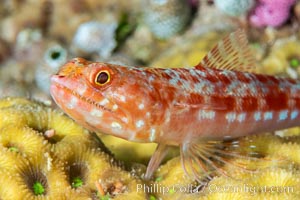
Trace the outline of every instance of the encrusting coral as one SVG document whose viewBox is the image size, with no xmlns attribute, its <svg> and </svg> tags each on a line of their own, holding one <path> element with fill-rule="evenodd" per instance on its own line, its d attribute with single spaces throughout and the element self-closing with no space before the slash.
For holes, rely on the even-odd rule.
<svg viewBox="0 0 300 200">
<path fill-rule="evenodd" d="M 299 76 L 300 72 L 300 52 L 299 54 L 300 42 L 296 40 L 294 39 L 296 38 L 287 38 L 283 39 L 280 39 L 276 41 L 271 49 L 270 48 L 269 54 L 262 62 L 262 64 L 261 71 L 269 74 L 276 75 L 282 75 L 286 74 L 290 76 L 292 78 L 296 78 Z"/>
<path fill-rule="evenodd" d="M 157 145 L 153 143 L 136 143 L 132 142 L 122 139 L 107 135 L 103 135 L 102 137 L 101 135 L 101 139 L 107 148 L 109 148 L 111 152 L 115 155 L 117 159 L 121 159 L 127 163 L 137 162 L 146 164 L 153 153 Z M 131 156 L 127 156 L 129 151 Z M 143 149 L 143 151 L 140 150 Z"/>
<path fill-rule="evenodd" d="M 199 37 L 189 38 L 188 42 L 184 41 L 184 43 L 180 43 L 176 45 L 173 45 L 166 49 L 164 53 L 163 53 L 155 59 L 152 62 L 149 66 L 160 67 L 165 68 L 188 67 L 196 66 L 199 62 L 222 36 L 223 34 L 215 32 L 208 32 Z"/>
<path fill-rule="evenodd" d="M 44 104 L 20 98 L 5 98 L 0 100 L 0 164 L 1 182 L 6 183 L 0 185 L 0 199 L 101 199 L 105 198 L 124 199 L 128 198 L 143 199 L 147 198 L 144 192 L 137 193 L 135 189 L 136 185 L 142 183 L 140 179 L 125 171 L 114 159 L 98 138 L 84 129 L 77 125 L 71 120 L 60 112 L 53 110 Z"/>
</svg>

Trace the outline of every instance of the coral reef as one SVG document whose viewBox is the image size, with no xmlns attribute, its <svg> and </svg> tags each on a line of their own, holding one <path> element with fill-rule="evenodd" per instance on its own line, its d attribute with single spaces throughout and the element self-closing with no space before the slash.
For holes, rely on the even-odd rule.
<svg viewBox="0 0 300 200">
<path fill-rule="evenodd" d="M 202 34 L 201 38 L 197 37 L 189 39 L 189 42 L 187 42 L 173 46 L 170 46 L 170 48 L 165 48 L 165 52 L 161 55 L 155 59 L 154 59 L 150 65 L 150 66 L 166 68 L 183 67 L 191 67 L 197 65 L 201 60 L 218 40 L 221 38 L 223 34 L 219 34 L 215 32 L 207 32 L 209 33 Z"/>
<path fill-rule="evenodd" d="M 300 73 L 299 64 L 300 57 L 299 50 L 300 46 L 300 42 L 294 38 L 287 38 L 285 39 L 277 40 L 274 44 L 272 48 L 270 49 L 269 54 L 266 58 L 262 60 L 262 66 L 260 70 L 263 72 L 274 75 L 287 75 L 293 78 L 295 78 L 299 77 Z"/>
<path fill-rule="evenodd" d="M 147 163 L 149 159 L 153 153 L 156 147 L 156 144 L 152 143 L 147 144 L 130 142 L 122 139 L 107 135 L 102 135 L 104 136 L 100 136 L 102 141 L 105 145 L 116 157 L 116 158 L 124 161 L 129 164 L 132 162 L 135 162 L 147 164 Z M 127 156 L 129 151 L 131 156 Z M 145 151 L 140 151 L 140 149 L 142 149 Z"/>
<path fill-rule="evenodd" d="M 144 17 L 145 22 L 149 27 L 152 33 L 158 38 L 165 39 L 175 35 L 184 29 L 188 22 L 190 18 L 191 14 L 191 9 L 187 1 L 175 0 L 147 0 L 145 6 L 144 5 L 145 10 Z"/>
<path fill-rule="evenodd" d="M 217 8 L 223 12 L 231 16 L 237 16 L 244 15 L 254 6 L 255 2 L 254 0 L 226 0 L 228 1 L 220 0 L 216 0 L 214 1 Z"/>
<path fill-rule="evenodd" d="M 99 138 L 80 127 L 61 113 L 53 110 L 43 104 L 20 98 L 5 98 L 0 100 L 0 165 L 1 181 L 7 183 L 0 186 L 0 199 L 73 199 L 75 194 L 76 198 L 89 199 L 109 198 L 120 199 L 132 198 L 137 199 L 145 199 L 147 195 L 143 192 L 136 193 L 135 186 L 142 183 L 140 179 L 123 170 L 120 164 L 114 160 Z"/>
<path fill-rule="evenodd" d="M 145 25 L 139 25 L 136 29 L 132 36 L 125 42 L 124 49 L 129 56 L 133 58 L 142 62 L 147 63 L 149 62 L 156 57 L 163 47 L 164 45 L 162 41 L 158 42 L 157 43 L 155 39 L 152 35 L 152 34 Z"/>
<path fill-rule="evenodd" d="M 84 57 L 94 61 L 101 61 L 134 66 L 142 65 L 167 68 L 176 67 L 191 67 L 197 64 L 217 41 L 235 28 L 245 28 L 260 65 L 259 73 L 295 78 L 299 78 L 300 72 L 299 38 L 300 2 L 295 0 L 210 0 L 206 1 L 190 0 L 147 0 L 145 4 L 137 0 L 122 1 L 114 0 L 107 1 L 91 0 L 50 0 L 36 1 L 4 0 L 0 7 L 0 97 L 9 96 L 23 96 L 41 100 L 54 107 L 49 96 L 49 77 L 68 59 L 74 57 Z M 300 153 L 299 142 L 300 127 L 275 131 L 275 135 L 266 134 L 240 139 L 241 151 L 249 152 L 249 146 L 254 145 L 256 150 L 263 159 L 259 160 L 232 159 L 231 163 L 241 164 L 249 169 L 255 169 L 258 173 L 248 173 L 226 164 L 222 168 L 242 180 L 231 179 L 221 174 L 215 175 L 212 180 L 205 180 L 206 186 L 200 186 L 184 174 L 176 148 L 170 156 L 171 160 L 161 166 L 152 181 L 146 182 L 141 180 L 148 161 L 156 145 L 132 143 L 109 136 L 100 135 L 100 139 L 77 125 L 62 113 L 40 103 L 22 98 L 5 98 L 0 100 L 0 182 L 5 184 L 0 185 L 0 199 L 160 199 L 299 199 L 299 173 Z M 293 192 L 288 193 L 257 191 L 259 192 L 216 192 L 216 187 L 226 190 L 225 186 L 245 186 L 250 190 L 250 186 L 292 186 Z M 169 187 L 167 192 L 137 190 L 137 184 L 154 185 Z M 180 191 L 180 186 L 190 186 L 189 191 Z M 122 160 L 122 166 L 118 160 Z"/>
</svg>

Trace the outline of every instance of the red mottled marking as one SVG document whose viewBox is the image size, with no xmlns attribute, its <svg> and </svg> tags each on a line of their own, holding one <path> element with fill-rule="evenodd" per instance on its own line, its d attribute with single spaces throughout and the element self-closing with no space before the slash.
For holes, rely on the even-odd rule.
<svg viewBox="0 0 300 200">
<path fill-rule="evenodd" d="M 280 92 L 282 93 L 279 93 L 275 96 L 271 94 L 268 95 L 263 98 L 267 101 L 266 102 L 267 108 L 266 106 L 265 110 L 271 109 L 276 111 L 281 110 L 288 108 L 288 95 L 286 93 Z"/>
<path fill-rule="evenodd" d="M 169 74 L 165 73 L 161 73 L 161 77 L 167 79 L 171 79 L 172 78 Z"/>
<path fill-rule="evenodd" d="M 267 83 L 269 80 L 267 76 L 263 75 L 256 75 L 256 79 L 262 83 Z"/>
<path fill-rule="evenodd" d="M 280 83 L 280 80 L 278 78 L 271 76 L 269 78 L 270 82 L 271 80 L 274 84 L 275 85 L 276 85 Z"/>
<path fill-rule="evenodd" d="M 198 105 L 205 104 L 204 99 L 205 98 L 201 95 L 197 93 L 191 93 L 189 96 L 189 97 L 186 103 L 188 104 L 195 105 L 200 104 Z"/>
<path fill-rule="evenodd" d="M 182 87 L 183 86 L 183 82 L 181 81 L 180 80 L 177 84 L 178 87 Z"/>
<path fill-rule="evenodd" d="M 183 69 L 179 71 L 180 70 L 177 70 L 181 73 L 179 74 L 180 80 L 187 80 L 187 76 L 185 75 L 187 72 L 187 70 Z"/>
<path fill-rule="evenodd" d="M 219 79 L 216 75 L 215 77 L 215 73 L 209 74 L 211 73 L 206 73 L 206 80 L 210 81 L 211 82 L 213 83 L 211 84 L 218 82 L 219 80 Z"/>
<path fill-rule="evenodd" d="M 225 97 L 223 96 L 219 96 L 215 95 L 217 96 L 212 96 L 210 97 L 210 101 L 212 105 L 220 105 L 220 108 L 226 108 L 221 110 L 232 111 L 236 110 L 236 101 L 235 97 L 229 96 Z"/>
<path fill-rule="evenodd" d="M 236 106 L 236 99 L 230 96 L 224 98 L 223 96 L 224 101 L 223 99 L 223 101 L 227 108 L 227 110 L 235 110 Z"/>
<path fill-rule="evenodd" d="M 242 107 L 244 111 L 249 112 L 258 110 L 259 105 L 258 104 L 258 99 L 257 97 L 253 97 L 249 96 L 249 97 L 243 99 L 241 106 Z"/>
<path fill-rule="evenodd" d="M 219 76 L 219 80 L 224 83 L 224 84 L 229 85 L 232 81 L 229 77 L 223 74 L 222 74 L 220 75 Z"/>
<path fill-rule="evenodd" d="M 238 80 L 244 83 L 250 83 L 252 80 L 245 75 L 246 74 L 239 73 L 238 78 Z"/>
<path fill-rule="evenodd" d="M 300 98 L 299 97 L 295 97 L 297 98 L 294 98 L 296 102 L 295 107 L 300 110 Z"/>
<path fill-rule="evenodd" d="M 189 78 L 190 78 L 190 82 L 191 80 L 194 84 L 199 82 L 200 79 L 199 76 L 194 76 L 190 75 Z"/>
<path fill-rule="evenodd" d="M 206 74 L 208 70 L 207 69 L 207 68 L 200 63 L 201 64 L 199 64 L 196 66 L 194 67 L 199 71 L 204 72 Z"/>
<path fill-rule="evenodd" d="M 296 80 L 292 79 L 288 79 L 288 81 L 289 83 L 294 85 L 295 84 L 297 83 Z"/>
</svg>

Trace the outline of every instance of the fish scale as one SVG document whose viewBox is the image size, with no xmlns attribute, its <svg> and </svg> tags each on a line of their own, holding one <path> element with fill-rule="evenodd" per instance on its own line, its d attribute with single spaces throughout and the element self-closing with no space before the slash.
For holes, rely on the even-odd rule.
<svg viewBox="0 0 300 200">
<path fill-rule="evenodd" d="M 190 121 L 194 123 L 196 127 L 200 127 L 200 129 L 195 130 L 193 126 L 186 127 L 194 130 L 186 130 L 186 133 L 192 134 L 192 138 L 196 138 L 199 134 L 203 137 L 226 135 L 237 136 L 247 135 L 261 131 L 270 131 L 291 126 L 291 124 L 297 125 L 299 120 L 295 116 L 296 111 L 300 110 L 299 103 L 299 81 L 274 77 L 263 75 L 248 74 L 244 72 L 232 72 L 228 74 L 224 70 L 212 69 L 207 74 L 204 66 L 202 70 L 206 75 L 193 74 L 189 73 L 189 69 L 173 69 L 172 74 L 169 70 L 159 69 L 155 69 L 161 73 L 165 73 L 170 76 L 162 75 L 166 80 L 162 81 L 160 90 L 162 90 L 166 99 L 173 99 L 176 105 L 169 108 L 174 115 L 169 119 L 165 119 L 169 123 L 163 122 L 164 137 L 167 141 L 173 141 L 174 134 L 178 135 L 177 127 L 173 128 L 175 124 L 179 123 L 185 119 L 191 119 Z M 208 123 L 212 125 L 206 131 L 201 130 L 202 125 L 208 127 Z M 290 94 L 292 89 L 297 90 L 297 93 Z M 186 138 L 177 138 L 179 143 Z M 197 124 L 194 119 L 202 119 Z M 191 81 L 189 81 L 197 78 L 197 82 Z M 179 83 L 186 86 L 181 88 Z M 180 72 L 181 78 L 177 80 Z M 198 65 L 197 70 L 202 67 Z M 201 84 L 201 86 L 196 87 L 197 84 Z M 185 133 L 184 137 L 189 135 Z M 232 81 L 227 80 L 232 79 Z"/>
<path fill-rule="evenodd" d="M 73 119 L 90 130 L 107 134 L 137 142 L 157 142 L 158 146 L 148 165 L 145 178 L 149 179 L 157 168 L 170 146 L 180 146 L 182 162 L 185 172 L 200 182 L 201 176 L 200 164 L 203 171 L 206 165 L 220 172 L 221 171 L 215 160 L 222 163 L 228 163 L 227 157 L 234 154 L 225 148 L 219 149 L 220 142 L 226 138 L 236 138 L 253 134 L 296 126 L 300 124 L 300 81 L 291 79 L 258 74 L 253 73 L 256 67 L 255 60 L 250 52 L 245 35 L 242 30 L 238 30 L 226 37 L 216 45 L 198 65 L 193 68 L 176 68 L 172 69 L 128 67 L 98 62 L 91 62 L 81 58 L 76 58 L 63 65 L 58 74 L 51 77 L 51 94 L 57 104 Z"/>
</svg>

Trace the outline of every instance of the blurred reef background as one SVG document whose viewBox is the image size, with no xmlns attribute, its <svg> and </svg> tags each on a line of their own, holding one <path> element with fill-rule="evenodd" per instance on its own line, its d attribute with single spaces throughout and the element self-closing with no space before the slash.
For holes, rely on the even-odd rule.
<svg viewBox="0 0 300 200">
<path fill-rule="evenodd" d="M 176 148 L 169 156 L 169 161 L 162 165 L 151 181 L 145 182 L 142 178 L 147 163 L 157 144 L 136 144 L 108 136 L 90 133 L 77 125 L 57 108 L 49 95 L 50 78 L 66 61 L 74 57 L 82 57 L 89 60 L 107 62 L 124 65 L 161 67 L 165 68 L 180 67 L 191 67 L 199 63 L 208 51 L 224 36 L 239 28 L 245 30 L 259 66 L 258 72 L 297 79 L 300 75 L 300 0 L 129 0 L 125 1 L 111 0 L 0 0 L 0 163 L 0 199 L 152 199 L 250 199 L 254 197 L 258 199 L 300 199 L 300 128 L 294 128 L 240 139 L 240 143 L 254 146 L 265 159 L 258 161 L 236 160 L 254 169 L 260 169 L 258 173 L 252 174 L 232 169 L 227 169 L 240 179 L 232 180 L 225 176 L 217 176 L 207 183 L 208 187 L 200 187 L 184 175 Z M 241 187 L 245 184 L 256 186 L 264 186 L 293 187 L 293 192 L 288 193 L 280 191 L 247 193 L 239 192 L 210 192 L 209 185 L 220 186 L 232 185 Z M 155 191 L 137 191 L 137 184 L 156 185 L 163 187 L 174 188 L 165 194 Z M 193 191 L 178 192 L 180 186 L 192 185 Z M 280 162 L 264 162 L 271 159 L 280 160 Z M 225 165 L 224 169 L 231 167 Z"/>
</svg>

